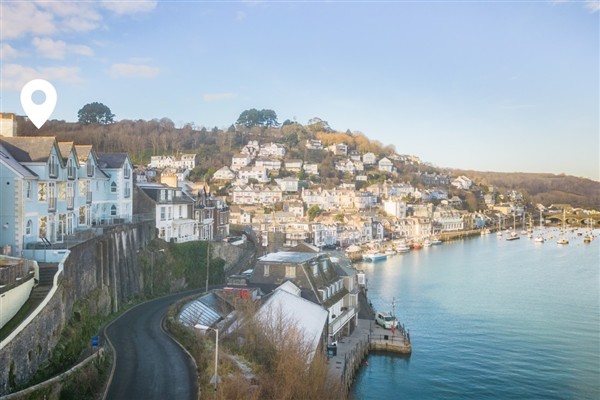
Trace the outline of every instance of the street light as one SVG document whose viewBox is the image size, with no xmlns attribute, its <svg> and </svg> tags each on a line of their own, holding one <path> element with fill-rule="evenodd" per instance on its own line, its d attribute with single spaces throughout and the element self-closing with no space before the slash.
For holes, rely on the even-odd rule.
<svg viewBox="0 0 600 400">
<path fill-rule="evenodd" d="M 219 382 L 218 371 L 218 362 L 219 330 L 216 328 L 211 328 L 211 327 L 199 324 L 196 324 L 195 327 L 197 329 L 204 332 L 211 330 L 215 332 L 216 333 L 215 348 L 215 364 L 214 371 L 215 369 L 214 375 L 210 382 L 215 384 L 214 385 L 214 390 L 216 395 L 218 380 Z"/>
</svg>

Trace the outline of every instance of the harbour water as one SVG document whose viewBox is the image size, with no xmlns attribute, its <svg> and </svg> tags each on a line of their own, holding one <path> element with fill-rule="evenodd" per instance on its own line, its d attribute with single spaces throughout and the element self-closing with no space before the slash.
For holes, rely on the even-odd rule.
<svg viewBox="0 0 600 400">
<path fill-rule="evenodd" d="M 376 310 L 391 310 L 392 298 L 396 299 L 395 313 L 410 331 L 413 352 L 410 358 L 381 354 L 370 354 L 366 365 L 361 367 L 351 392 L 352 399 L 600 399 L 600 231 L 595 230 L 596 239 L 590 244 L 584 244 L 581 236 L 569 232 L 570 245 L 558 245 L 555 238 L 540 244 L 524 236 L 520 240 L 508 241 L 493 234 L 444 244 L 390 257 L 385 261 L 358 265 L 368 274 L 368 295 Z"/>
</svg>

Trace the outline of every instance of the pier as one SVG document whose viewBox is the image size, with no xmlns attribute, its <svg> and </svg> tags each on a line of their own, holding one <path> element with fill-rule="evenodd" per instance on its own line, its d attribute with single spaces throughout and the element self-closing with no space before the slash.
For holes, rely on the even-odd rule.
<svg viewBox="0 0 600 400">
<path fill-rule="evenodd" d="M 335 352 L 335 355 L 330 355 L 328 359 L 329 374 L 335 379 L 339 379 L 346 390 L 349 390 L 354 380 L 356 373 L 362 365 L 370 351 L 380 351 L 409 356 L 412 351 L 409 332 L 401 328 L 397 329 L 394 333 L 379 326 L 372 320 L 358 319 L 358 324 L 354 331 L 351 335 L 338 340 Z"/>
</svg>

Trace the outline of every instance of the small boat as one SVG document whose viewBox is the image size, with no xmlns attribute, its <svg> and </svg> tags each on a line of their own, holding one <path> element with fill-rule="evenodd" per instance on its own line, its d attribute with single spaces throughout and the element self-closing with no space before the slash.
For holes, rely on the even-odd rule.
<svg viewBox="0 0 600 400">
<path fill-rule="evenodd" d="M 370 253 L 365 253 L 363 256 L 363 260 L 372 262 L 381 261 L 387 259 L 387 255 L 385 253 L 375 252 L 368 252 Z"/>
<path fill-rule="evenodd" d="M 591 243 L 592 239 L 593 241 L 593 236 L 591 234 L 587 234 L 589 235 L 584 236 L 583 241 L 585 243 Z"/>
<path fill-rule="evenodd" d="M 396 254 L 396 251 L 395 250 L 390 248 L 390 249 L 385 250 L 385 255 L 388 256 L 392 256 Z"/>
<path fill-rule="evenodd" d="M 569 244 L 569 240 L 567 238 L 563 237 L 562 237 L 557 240 L 557 244 L 564 245 Z"/>
<path fill-rule="evenodd" d="M 511 241 L 520 239 L 519 235 L 515 232 L 513 231 L 510 235 L 510 236 L 506 238 L 507 241 Z"/>
<path fill-rule="evenodd" d="M 440 245 L 442 244 L 442 240 L 438 239 L 440 238 L 434 237 L 431 240 L 431 244 L 434 245 Z"/>
<path fill-rule="evenodd" d="M 429 247 L 433 244 L 432 243 L 429 239 L 425 239 L 422 243 L 423 246 L 425 247 Z"/>
<path fill-rule="evenodd" d="M 413 249 L 417 250 L 422 248 L 423 246 L 423 244 L 419 242 L 414 242 L 412 246 L 413 248 Z"/>
<path fill-rule="evenodd" d="M 538 236 L 533 240 L 537 243 L 544 243 L 545 240 L 543 236 L 540 235 Z"/>
<path fill-rule="evenodd" d="M 395 248 L 398 253 L 406 253 L 410 251 L 411 249 L 408 245 L 404 244 L 399 244 L 401 245 L 397 245 L 396 248 Z"/>
</svg>

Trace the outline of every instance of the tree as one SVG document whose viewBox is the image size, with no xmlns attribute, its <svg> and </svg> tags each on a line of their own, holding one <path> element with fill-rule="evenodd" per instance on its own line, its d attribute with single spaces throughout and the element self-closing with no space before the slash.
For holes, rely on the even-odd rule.
<svg viewBox="0 0 600 400">
<path fill-rule="evenodd" d="M 92 124 L 104 124 L 104 125 L 113 123 L 115 115 L 111 112 L 110 108 L 103 104 L 98 102 L 94 102 L 84 105 L 78 112 L 78 122 L 85 125 Z"/>
<path fill-rule="evenodd" d="M 256 126 L 264 126 L 269 127 L 274 126 L 278 126 L 277 115 L 273 110 L 268 109 L 258 110 L 253 108 L 253 109 L 246 110 L 241 113 L 236 122 L 239 125 L 243 125 L 248 128 Z"/>
<path fill-rule="evenodd" d="M 307 211 L 308 216 L 311 221 L 318 215 L 320 214 L 321 210 L 319 206 L 317 205 L 312 205 Z"/>
</svg>

